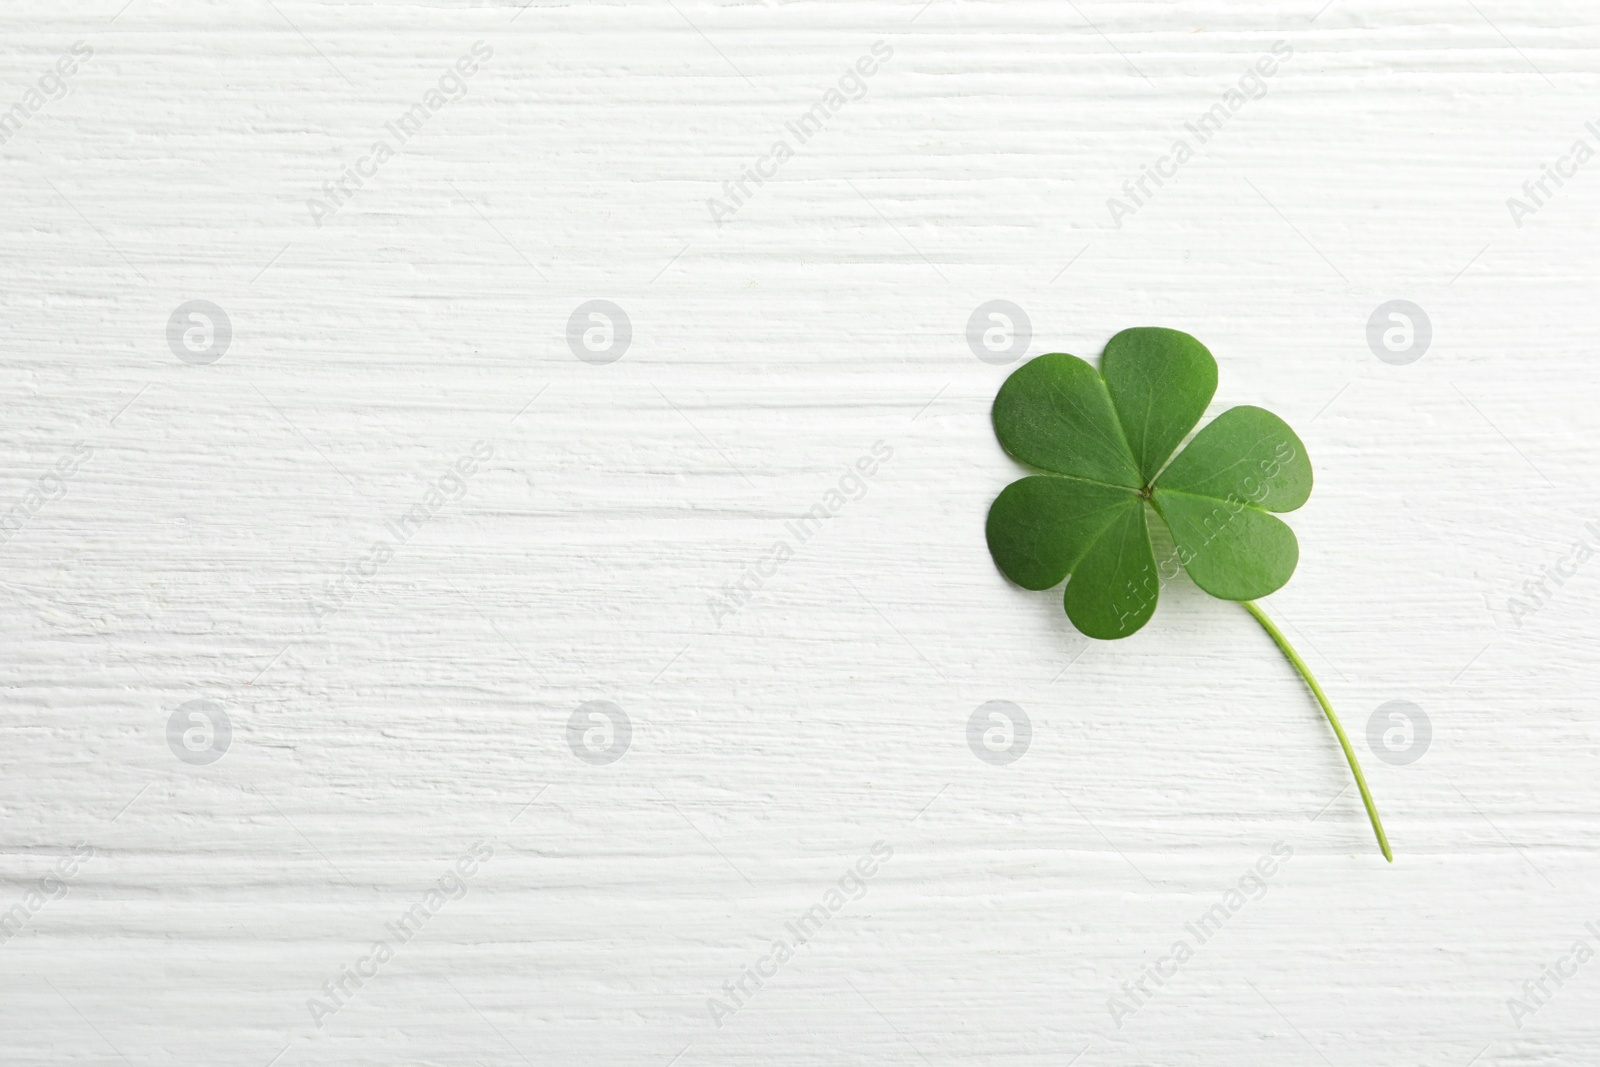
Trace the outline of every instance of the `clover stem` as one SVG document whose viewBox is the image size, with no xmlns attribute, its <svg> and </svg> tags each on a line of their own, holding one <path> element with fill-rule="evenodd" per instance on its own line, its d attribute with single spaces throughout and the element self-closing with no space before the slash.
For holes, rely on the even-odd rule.
<svg viewBox="0 0 1600 1067">
<path fill-rule="evenodd" d="M 1241 601 L 1244 608 L 1252 615 L 1278 646 L 1306 682 L 1319 703 L 1334 731 L 1353 774 L 1381 850 L 1387 861 L 1393 863 L 1393 855 L 1370 791 L 1356 756 L 1345 732 L 1326 695 L 1306 664 L 1281 631 L 1253 601 Z"/>
</svg>

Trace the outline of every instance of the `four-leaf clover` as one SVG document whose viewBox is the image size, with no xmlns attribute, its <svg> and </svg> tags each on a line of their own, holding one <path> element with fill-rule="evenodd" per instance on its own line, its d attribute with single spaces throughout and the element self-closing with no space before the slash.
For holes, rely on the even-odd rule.
<svg viewBox="0 0 1600 1067">
<path fill-rule="evenodd" d="M 1028 589 L 1049 589 L 1071 575 L 1065 594 L 1065 611 L 1079 631 L 1101 640 L 1125 637 L 1140 629 L 1154 612 L 1160 579 L 1148 532 L 1147 503 L 1169 528 L 1179 562 L 1201 589 L 1226 600 L 1253 600 L 1285 585 L 1299 560 L 1293 530 L 1271 513 L 1292 511 L 1307 501 L 1312 485 L 1312 471 L 1302 442 L 1282 419 L 1258 407 L 1231 407 L 1199 432 L 1174 459 L 1173 452 L 1199 420 L 1217 388 L 1217 366 L 1210 352 L 1192 336 L 1154 327 L 1123 330 L 1106 345 L 1100 372 L 1075 356 L 1055 352 L 1032 360 L 1008 377 L 994 403 L 994 423 L 1001 445 L 1015 458 L 1046 473 L 1020 479 L 1003 490 L 990 510 L 986 532 L 991 553 L 1004 575 Z"/>
<path fill-rule="evenodd" d="M 1341 741 L 1386 858 L 1393 859 L 1363 775 L 1338 718 L 1302 660 L 1254 601 L 1281 588 L 1293 574 L 1300 553 L 1294 532 L 1273 513 L 1291 512 L 1307 502 L 1313 475 L 1304 445 L 1283 419 L 1259 407 L 1236 406 L 1220 414 L 1177 451 L 1211 401 L 1217 385 L 1217 363 L 1201 342 L 1181 331 L 1145 326 L 1118 332 L 1106 345 L 1098 371 L 1082 359 L 1059 352 L 1036 357 L 1008 376 L 994 401 L 993 420 L 1001 446 L 1014 458 L 1042 472 L 1007 485 L 990 508 L 986 531 L 991 554 L 1005 577 L 1030 590 L 1050 589 L 1067 579 L 1063 607 L 1075 627 L 1092 638 L 1113 639 L 1130 636 L 1151 619 L 1162 580 L 1177 575 L 1157 566 L 1148 530 L 1150 510 L 1166 524 L 1175 547 L 1174 560 L 1201 589 L 1221 599 L 1243 602 L 1309 684 Z"/>
</svg>

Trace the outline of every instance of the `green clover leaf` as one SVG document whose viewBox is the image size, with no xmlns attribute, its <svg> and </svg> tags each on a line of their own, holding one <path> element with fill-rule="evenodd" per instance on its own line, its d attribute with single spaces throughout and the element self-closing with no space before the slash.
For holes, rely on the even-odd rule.
<svg viewBox="0 0 1600 1067">
<path fill-rule="evenodd" d="M 1273 514 L 1299 508 L 1309 496 L 1313 474 L 1303 444 L 1284 421 L 1259 407 L 1233 407 L 1202 429 L 1175 459 L 1171 455 L 1202 415 L 1216 390 L 1217 366 L 1210 352 L 1190 335 L 1164 328 L 1136 328 L 1120 332 L 1107 344 L 1099 372 L 1077 357 L 1057 352 L 1032 360 L 1008 377 L 994 403 L 994 422 L 1001 444 L 1013 457 L 1048 473 L 1022 479 L 1003 490 L 990 511 L 986 532 L 991 552 L 1003 574 L 1028 589 L 1049 589 L 1071 575 L 1064 598 L 1066 614 L 1083 634 L 1100 639 L 1124 638 L 1142 628 L 1155 610 L 1161 577 L 1150 545 L 1146 504 L 1165 522 L 1174 540 L 1177 560 L 1199 587 L 1222 599 L 1252 601 L 1285 585 L 1298 562 L 1298 543 L 1291 529 Z"/>
<path fill-rule="evenodd" d="M 1027 589 L 1048 590 L 1066 580 L 1063 607 L 1075 627 L 1089 637 L 1107 640 L 1127 637 L 1146 625 L 1155 610 L 1161 581 L 1177 574 L 1158 567 L 1149 537 L 1149 510 L 1165 523 L 1175 546 L 1174 558 L 1199 588 L 1218 598 L 1243 602 L 1310 685 L 1344 748 L 1386 857 L 1393 859 L 1363 776 L 1344 731 L 1304 662 L 1252 601 L 1280 589 L 1293 574 L 1300 553 L 1294 532 L 1275 513 L 1291 512 L 1307 502 L 1313 475 L 1304 445 L 1283 419 L 1259 407 L 1238 406 L 1221 413 L 1173 456 L 1208 407 L 1217 386 L 1217 362 L 1201 342 L 1181 331 L 1144 326 L 1119 332 L 1107 343 L 1098 371 L 1079 357 L 1055 352 L 1031 360 L 1009 376 L 996 395 L 992 415 L 998 439 L 1009 455 L 1042 472 L 1007 485 L 990 508 L 985 531 L 991 554 L 1004 576 Z"/>
</svg>

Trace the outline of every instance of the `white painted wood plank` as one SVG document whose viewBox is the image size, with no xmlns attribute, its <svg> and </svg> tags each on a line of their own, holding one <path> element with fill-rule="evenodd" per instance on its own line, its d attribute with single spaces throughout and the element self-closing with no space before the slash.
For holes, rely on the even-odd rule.
<svg viewBox="0 0 1600 1067">
<path fill-rule="evenodd" d="M 1596 947 L 1595 564 L 1575 544 L 1600 544 L 1593 325 L 1598 169 L 1573 144 L 1600 151 L 1595 14 L 1586 4 L 1312 2 L 1304 5 L 975 3 L 243 4 L 13 1 L 0 12 L 0 301 L 4 301 L 0 509 L 20 508 L 0 566 L 5 712 L 0 722 L 0 1057 L 5 1063 L 474 1064 L 1577 1064 L 1598 1059 Z M 1357 741 L 1398 855 L 1383 865 L 1331 735 L 1298 679 L 1244 612 L 1175 581 L 1145 631 L 1113 645 L 1078 637 L 1050 595 L 1008 587 L 987 558 L 982 516 L 1019 469 L 994 444 L 987 406 L 1006 373 L 968 348 L 968 316 L 994 298 L 1026 309 L 1029 353 L 1095 354 L 1123 326 L 1169 324 L 1204 339 L 1222 365 L 1213 413 L 1247 401 L 1282 413 L 1311 450 L 1318 489 L 1291 521 L 1303 545 L 1299 573 L 1268 605 L 1317 670 Z M 1033 732 L 1021 759 L 993 767 L 967 748 L 968 717 L 990 699 L 1023 707 Z M 1368 348 L 1368 317 L 1396 298 L 1424 308 L 1432 338 L 1421 359 L 1397 366 Z M 1393 766 L 1369 750 L 1366 723 L 1389 700 L 1412 701 L 1432 724 L 1422 758 Z M 632 338 L 614 363 L 577 359 L 568 319 L 594 299 L 623 308 Z M 180 360 L 168 319 L 195 299 L 221 307 L 232 335 L 214 363 Z M 620 759 L 586 763 L 568 745 L 574 710 L 607 700 L 630 724 Z M 169 719 L 220 707 L 232 730 L 220 759 L 184 762 L 169 743 Z M 803 543 L 788 526 L 834 489 L 852 498 Z M 798 950 L 789 926 L 835 891 L 840 905 Z M 1249 94 L 1205 140 L 1189 129 L 1233 87 Z M 1161 184 L 1134 185 L 1183 138 L 1195 153 Z M 820 100 L 828 122 L 803 142 L 793 129 Z M 1190 928 L 1240 890 L 1220 929 Z"/>
</svg>

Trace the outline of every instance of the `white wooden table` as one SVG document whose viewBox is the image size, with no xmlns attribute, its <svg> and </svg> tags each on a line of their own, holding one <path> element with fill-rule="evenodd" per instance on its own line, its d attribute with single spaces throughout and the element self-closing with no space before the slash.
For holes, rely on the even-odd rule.
<svg viewBox="0 0 1600 1067">
<path fill-rule="evenodd" d="M 1600 14 L 1577 0 L 1142 4 L 1030 2 L 333 4 L 310 0 L 8 2 L 0 12 L 1 299 L 0 570 L 0 1062 L 31 1064 L 1204 1065 L 1590 1065 L 1600 1062 L 1596 610 L 1600 516 L 1596 341 Z M 1077 636 L 1052 595 L 1010 587 L 990 563 L 981 530 L 988 503 L 1020 470 L 994 443 L 987 406 L 1022 354 L 1097 352 L 1126 325 L 1172 325 L 1205 340 L 1222 366 L 1215 411 L 1254 402 L 1286 417 L 1317 467 L 1296 578 L 1266 604 L 1319 673 L 1357 742 L 1398 856 L 1383 864 L 1331 734 L 1299 680 L 1246 613 L 1176 580 L 1142 633 L 1110 645 Z M 1023 734 L 969 746 L 969 720 L 992 700 L 1022 709 Z M 988 334 L 993 300 L 1021 308 L 1029 330 Z"/>
</svg>

